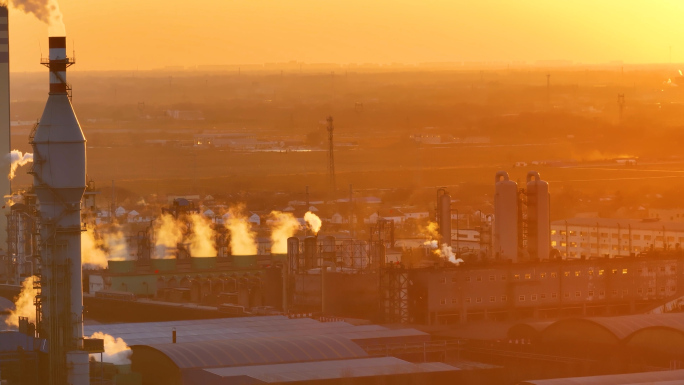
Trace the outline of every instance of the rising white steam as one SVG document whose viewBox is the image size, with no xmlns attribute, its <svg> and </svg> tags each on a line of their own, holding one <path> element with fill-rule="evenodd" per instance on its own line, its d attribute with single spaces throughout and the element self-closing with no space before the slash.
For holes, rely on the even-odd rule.
<svg viewBox="0 0 684 385">
<path fill-rule="evenodd" d="M 271 249 L 271 253 L 276 254 L 287 254 L 287 239 L 293 236 L 301 227 L 299 221 L 290 213 L 285 213 L 277 211 L 271 211 L 269 218 L 269 225 L 271 229 L 271 238 L 272 244 Z"/>
<path fill-rule="evenodd" d="M 23 281 L 21 291 L 19 295 L 15 300 L 15 309 L 11 311 L 9 316 L 5 320 L 6 325 L 10 327 L 18 327 L 19 323 L 19 317 L 28 317 L 30 323 L 35 323 L 36 307 L 35 309 L 34 300 L 37 294 L 37 290 L 33 286 L 35 276 L 31 276 Z"/>
<path fill-rule="evenodd" d="M 126 343 L 122 338 L 116 338 L 108 334 L 97 332 L 92 335 L 88 338 L 97 339 L 104 339 L 104 347 L 105 351 L 102 357 L 103 361 L 117 365 L 126 365 L 131 363 L 130 358 L 132 352 Z M 94 354 L 93 357 L 98 361 L 100 361 L 100 354 Z"/>
<path fill-rule="evenodd" d="M 304 219 L 307 223 L 307 224 L 314 234 L 318 234 L 322 225 L 322 222 L 320 218 L 315 214 L 309 211 L 304 215 Z"/>
<path fill-rule="evenodd" d="M 86 227 L 86 231 L 81 232 L 81 244 L 82 266 L 89 269 L 106 268 L 107 266 L 107 257 L 105 252 L 100 246 L 100 241 L 96 239 L 94 226 L 90 225 Z"/>
<path fill-rule="evenodd" d="M 97 229 L 92 225 L 88 225 L 85 232 L 81 232 L 81 242 L 82 266 L 92 269 L 99 268 L 106 268 L 108 265 L 107 260 L 120 261 L 130 259 L 130 251 L 124 235 L 120 227 L 116 226 L 109 228 L 101 228 Z"/>
<path fill-rule="evenodd" d="M 178 244 L 183 240 L 184 226 L 180 223 L 171 215 L 164 213 L 154 223 L 155 247 L 154 259 L 168 259 L 175 258 L 175 254 Z"/>
<path fill-rule="evenodd" d="M 244 205 L 240 205 L 229 208 L 229 217 L 224 224 L 230 233 L 231 238 L 230 242 L 231 252 L 232 255 L 256 255 L 258 250 L 256 240 L 256 233 L 252 231 L 250 222 L 244 212 Z"/>
<path fill-rule="evenodd" d="M 445 243 L 443 244 L 442 244 L 440 252 L 437 254 L 442 257 L 458 266 L 459 265 L 464 262 L 461 258 L 457 258 L 455 254 L 454 254 L 451 246 L 449 246 Z"/>
<path fill-rule="evenodd" d="M 26 13 L 34 15 L 37 19 L 47 24 L 50 37 L 51 36 L 66 36 L 65 27 L 63 21 L 63 16 L 60 10 L 58 2 L 55 0 L 11 0 L 11 4 L 13 7 Z"/>
<path fill-rule="evenodd" d="M 33 162 L 33 153 L 23 153 L 18 150 L 13 150 L 6 156 L 10 163 L 10 172 L 8 176 L 8 179 L 12 180 L 15 176 L 16 171 L 18 167 L 23 166 L 30 162 Z"/>
<path fill-rule="evenodd" d="M 215 257 L 217 254 L 215 243 L 215 235 L 210 222 L 204 217 L 199 214 L 193 213 L 190 217 L 191 228 L 192 232 L 189 239 L 190 243 L 190 252 L 192 257 Z"/>
</svg>

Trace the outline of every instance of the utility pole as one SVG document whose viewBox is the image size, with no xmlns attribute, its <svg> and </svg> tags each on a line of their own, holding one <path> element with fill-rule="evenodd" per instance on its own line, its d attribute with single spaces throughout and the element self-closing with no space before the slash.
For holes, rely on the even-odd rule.
<svg viewBox="0 0 684 385">
<path fill-rule="evenodd" d="M 623 121 L 623 115 L 625 103 L 625 99 L 624 96 L 626 96 L 622 93 L 620 94 L 618 94 L 618 98 L 619 116 L 619 123 L 621 124 Z"/>
<path fill-rule="evenodd" d="M 330 192 L 330 199 L 334 199 L 334 196 L 336 188 L 335 174 L 334 153 L 334 148 L 333 133 L 334 129 L 332 116 L 328 116 L 326 120 L 327 124 L 329 152 L 328 157 L 329 188 Z"/>
<path fill-rule="evenodd" d="M 353 240 L 354 236 L 354 210 L 353 195 L 353 191 L 352 184 L 349 184 L 349 220 L 350 234 Z"/>
</svg>

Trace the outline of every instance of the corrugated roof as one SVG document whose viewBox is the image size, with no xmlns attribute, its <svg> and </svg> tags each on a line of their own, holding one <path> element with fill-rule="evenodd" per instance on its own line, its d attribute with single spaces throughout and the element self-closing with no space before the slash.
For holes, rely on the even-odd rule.
<svg viewBox="0 0 684 385">
<path fill-rule="evenodd" d="M 564 378 L 556 379 L 523 381 L 518 384 L 520 385 L 614 385 L 630 384 L 634 385 L 647 383 L 648 384 L 661 384 L 680 383 L 684 382 L 684 370 L 678 370 L 674 371 L 664 371 L 613 375 L 584 377 Z"/>
<path fill-rule="evenodd" d="M 585 325 L 584 327 L 589 326 L 600 327 L 610 333 L 619 341 L 623 340 L 638 331 L 647 328 L 656 327 L 669 328 L 684 333 L 684 313 L 670 313 L 666 314 L 630 315 L 625 316 L 603 317 L 572 318 L 560 320 L 555 322 L 536 322 L 520 324 L 515 325 L 509 329 L 509 333 L 520 330 L 526 326 L 538 331 L 543 339 L 551 331 L 562 329 L 574 330 Z"/>
<path fill-rule="evenodd" d="M 367 353 L 360 347 L 346 338 L 328 335 L 304 337 L 274 337 L 254 339 L 219 340 L 173 344 L 157 344 L 148 346 L 166 355 L 181 369 L 259 365 L 278 363 L 315 361 L 366 357 Z M 133 345 L 132 348 L 135 355 L 137 346 Z"/>
<path fill-rule="evenodd" d="M 237 377 L 247 377 L 265 383 L 274 383 L 364 377 L 416 373 L 457 371 L 455 367 L 442 363 L 421 363 L 415 364 L 392 357 L 371 358 L 329 361 L 255 366 L 248 366 L 227 368 L 205 369 L 204 372 L 212 374 L 215 379 L 210 383 L 227 384 Z"/>
</svg>

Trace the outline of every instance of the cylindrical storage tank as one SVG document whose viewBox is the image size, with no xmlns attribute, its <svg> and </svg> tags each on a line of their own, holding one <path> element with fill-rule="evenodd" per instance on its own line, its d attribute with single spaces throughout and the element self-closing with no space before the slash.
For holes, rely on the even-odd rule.
<svg viewBox="0 0 684 385">
<path fill-rule="evenodd" d="M 257 255 L 232 255 L 232 266 L 238 268 L 257 268 Z"/>
<path fill-rule="evenodd" d="M 214 269 L 216 266 L 217 257 L 191 257 L 191 265 L 193 270 L 203 270 Z"/>
<path fill-rule="evenodd" d="M 336 262 L 336 238 L 333 236 L 325 236 L 321 243 L 321 258 L 328 261 Z"/>
<path fill-rule="evenodd" d="M 174 257 L 169 259 L 152 259 L 151 264 L 152 270 L 156 272 L 168 272 L 176 270 L 176 263 L 177 261 Z"/>
<path fill-rule="evenodd" d="M 318 254 L 317 245 L 317 237 L 309 236 L 304 239 L 304 251 L 303 255 L 304 263 L 304 269 L 309 269 L 314 268 L 319 266 Z"/>
<path fill-rule="evenodd" d="M 493 254 L 496 259 L 509 259 L 516 262 L 518 258 L 519 239 L 518 228 L 518 187 L 516 182 L 510 180 L 507 172 L 503 171 L 496 172 L 495 185 L 494 210 L 495 209 L 493 234 Z"/>
<path fill-rule="evenodd" d="M 294 272 L 298 271 L 299 265 L 299 261 L 300 243 L 298 238 L 294 237 L 287 238 L 287 259 L 289 262 L 289 267 L 290 271 Z"/>
<path fill-rule="evenodd" d="M 441 239 L 439 240 L 440 244 L 446 244 L 447 246 L 451 246 L 451 197 L 448 193 L 444 192 L 443 194 L 439 195 L 438 199 L 437 212 L 439 228 L 439 232 Z"/>
<path fill-rule="evenodd" d="M 550 255 L 550 203 L 549 186 L 547 182 L 541 180 L 539 173 L 535 171 L 530 171 L 527 175 L 527 187 L 526 185 L 527 199 L 528 241 L 528 251 L 531 259 L 547 259 Z"/>
<path fill-rule="evenodd" d="M 132 260 L 109 260 L 108 263 L 108 268 L 111 273 L 129 273 L 135 271 L 136 261 Z"/>
</svg>

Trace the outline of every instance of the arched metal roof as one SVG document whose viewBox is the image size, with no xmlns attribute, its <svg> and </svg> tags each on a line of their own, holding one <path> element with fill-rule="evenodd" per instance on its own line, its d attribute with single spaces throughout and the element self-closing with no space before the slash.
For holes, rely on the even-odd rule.
<svg viewBox="0 0 684 385">
<path fill-rule="evenodd" d="M 262 364 L 315 361 L 352 358 L 367 357 L 367 353 L 359 346 L 347 339 L 342 337 L 329 335 L 319 335 L 306 337 L 277 337 L 250 339 L 201 341 L 177 344 L 136 345 L 131 346 L 135 355 L 137 347 L 142 354 L 148 347 L 160 352 L 171 360 L 181 369 L 240 366 Z"/>
<path fill-rule="evenodd" d="M 554 339 L 565 337 L 595 339 L 596 335 L 602 337 L 605 342 L 614 342 L 627 341 L 634 334 L 646 329 L 655 328 L 684 333 L 684 313 L 668 313 L 670 314 L 644 315 L 635 315 L 608 317 L 594 317 L 565 319 L 553 322 L 543 322 L 516 324 L 509 329 L 509 336 L 525 333 L 533 335 L 537 332 L 540 339 L 550 342 Z"/>
</svg>

